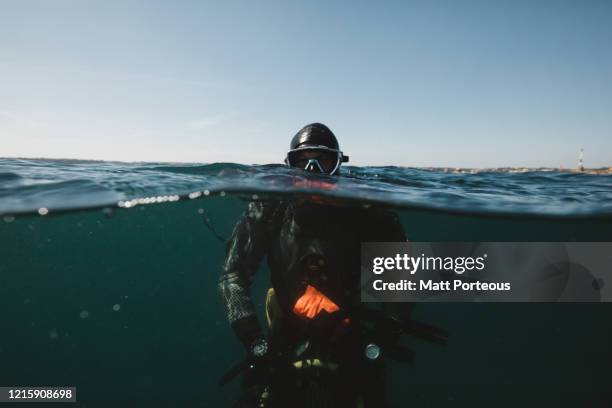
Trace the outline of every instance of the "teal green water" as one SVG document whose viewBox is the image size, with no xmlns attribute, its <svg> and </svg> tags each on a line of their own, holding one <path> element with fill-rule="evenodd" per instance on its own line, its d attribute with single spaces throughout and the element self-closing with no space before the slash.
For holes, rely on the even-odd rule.
<svg viewBox="0 0 612 408">
<path fill-rule="evenodd" d="M 229 406 L 236 397 L 238 381 L 220 389 L 215 382 L 226 369 L 242 358 L 242 351 L 228 327 L 215 288 L 224 254 L 224 246 L 203 220 L 208 217 L 218 234 L 227 237 L 247 202 L 236 197 L 227 196 L 112 210 L 73 211 L 56 215 L 7 217 L 0 224 L 0 308 L 3 312 L 0 346 L 0 385 L 74 385 L 83 406 Z M 416 308 L 417 319 L 444 327 L 452 333 L 448 347 L 438 347 L 411 338 L 408 342 L 418 355 L 413 365 L 391 363 L 389 391 L 395 406 L 435 407 L 484 405 L 507 406 L 598 406 L 596 393 L 609 390 L 612 333 L 611 304 L 423 304 Z M 411 240 L 548 241 L 583 241 L 612 240 L 612 220 L 603 218 L 571 220 L 474 216 L 406 209 L 399 214 Z M 253 291 L 261 309 L 266 285 L 267 271 L 263 266 Z"/>
<path fill-rule="evenodd" d="M 225 253 L 223 238 L 228 236 L 242 212 L 253 194 L 276 199 L 290 195 L 318 194 L 347 205 L 386 205 L 398 213 L 411 241 L 612 241 L 612 177 L 549 171 L 514 173 L 501 169 L 470 174 L 399 168 L 349 168 L 342 178 L 314 188 L 303 175 L 279 166 L 199 165 L 0 159 L 0 386 L 54 385 L 77 386 L 79 406 L 195 406 L 226 407 L 237 399 L 238 380 L 221 389 L 215 384 L 220 376 L 244 356 L 227 323 L 215 288 Z M 451 331 L 449 346 L 440 347 L 409 338 L 406 343 L 418 353 L 414 364 L 389 363 L 389 395 L 395 407 L 517 407 L 612 407 L 609 389 L 612 379 L 612 304 L 524 304 L 418 304 L 415 318 Z M 263 264 L 252 291 L 261 313 L 268 282 L 268 269 Z M 141 205 L 159 196 L 180 201 Z"/>
</svg>

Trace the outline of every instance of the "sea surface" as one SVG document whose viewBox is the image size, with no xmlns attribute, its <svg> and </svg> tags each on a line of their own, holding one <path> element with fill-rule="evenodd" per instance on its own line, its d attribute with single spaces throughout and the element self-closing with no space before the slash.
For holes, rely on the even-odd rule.
<svg viewBox="0 0 612 408">
<path fill-rule="evenodd" d="M 225 253 L 225 241 L 250 200 L 315 199 L 337 206 L 381 206 L 397 213 L 411 241 L 612 241 L 612 175 L 553 170 L 505 169 L 467 170 L 384 167 L 345 167 L 341 177 L 313 176 L 278 165 L 131 163 L 90 161 L 0 158 L 0 386 L 76 385 L 79 406 L 231 406 L 239 390 L 238 380 L 220 389 L 215 382 L 244 355 L 230 331 L 215 288 Z M 460 303 L 417 305 L 415 318 L 445 328 L 452 334 L 446 348 L 411 339 L 406 342 L 418 355 L 411 365 L 389 362 L 389 394 L 396 407 L 521 406 L 608 406 L 612 358 L 612 306 L 608 304 L 515 304 Z M 267 266 L 263 263 L 251 293 L 260 309 L 269 283 Z"/>
</svg>

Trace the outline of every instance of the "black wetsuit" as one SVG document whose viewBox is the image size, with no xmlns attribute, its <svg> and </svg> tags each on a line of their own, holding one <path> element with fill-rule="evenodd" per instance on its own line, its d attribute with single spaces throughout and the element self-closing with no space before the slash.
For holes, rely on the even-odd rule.
<svg viewBox="0 0 612 408">
<path fill-rule="evenodd" d="M 358 206 L 347 207 L 302 200 L 289 202 L 267 201 L 251 202 L 234 229 L 227 246 L 227 255 L 219 283 L 219 290 L 226 309 L 228 319 L 238 338 L 247 345 L 261 334 L 249 288 L 262 259 L 266 256 L 278 302 L 290 328 L 281 335 L 285 341 L 288 336 L 294 336 L 302 321 L 292 311 L 296 301 L 304 291 L 305 285 L 312 284 L 339 307 L 344 316 L 351 316 L 351 312 L 360 308 L 360 255 L 362 242 L 375 242 L 406 241 L 406 236 L 396 214 L 378 208 Z"/>
</svg>

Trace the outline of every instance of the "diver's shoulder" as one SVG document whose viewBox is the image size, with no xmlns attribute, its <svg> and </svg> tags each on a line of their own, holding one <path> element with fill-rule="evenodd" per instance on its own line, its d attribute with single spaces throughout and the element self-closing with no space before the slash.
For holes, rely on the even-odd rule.
<svg viewBox="0 0 612 408">
<path fill-rule="evenodd" d="M 393 218 L 398 216 L 396 212 L 388 208 L 387 208 L 380 206 L 374 205 L 367 208 L 367 212 L 373 216 L 378 217 L 389 217 Z"/>
<path fill-rule="evenodd" d="M 400 218 L 397 212 L 384 208 L 376 207 L 372 207 L 368 209 L 368 218 L 377 223 L 395 224 L 400 223 Z"/>
</svg>

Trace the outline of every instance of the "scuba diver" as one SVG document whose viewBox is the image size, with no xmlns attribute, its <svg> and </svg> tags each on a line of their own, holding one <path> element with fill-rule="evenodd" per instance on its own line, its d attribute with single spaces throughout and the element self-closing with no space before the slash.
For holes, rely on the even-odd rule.
<svg viewBox="0 0 612 408">
<path fill-rule="evenodd" d="M 248 208 L 237 223 L 227 244 L 227 253 L 218 286 L 231 328 L 246 350 L 246 359 L 222 378 L 219 383 L 226 383 L 240 372 L 244 372 L 240 407 L 332 406 L 337 407 L 386 407 L 385 370 L 381 353 L 392 354 L 399 360 L 410 360 L 410 350 L 402 350 L 396 342 L 399 335 L 410 332 L 432 341 L 440 340 L 445 335 L 426 325 L 408 324 L 387 310 L 369 310 L 360 302 L 361 242 L 391 242 L 406 241 L 406 236 L 397 214 L 374 207 L 333 205 L 327 202 L 307 197 L 278 201 L 250 201 Z M 292 138 L 285 162 L 289 167 L 302 171 L 301 176 L 306 177 L 316 174 L 319 185 L 333 188 L 342 164 L 350 159 L 343 153 L 333 132 L 322 123 L 312 123 L 303 128 Z M 267 257 L 272 286 L 266 297 L 267 336 L 261 328 L 249 289 L 263 257 Z M 402 304 L 404 312 L 409 313 L 410 305 Z"/>
</svg>

